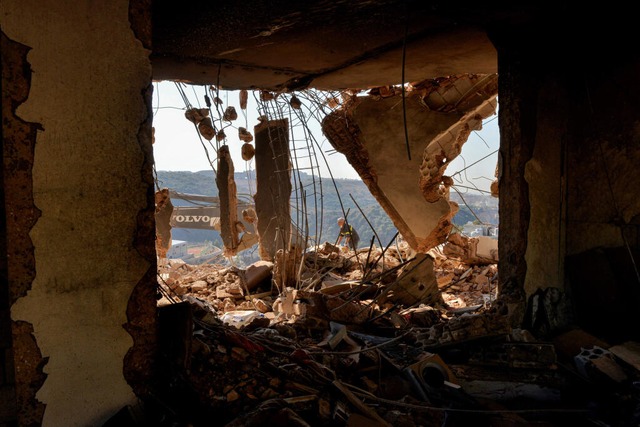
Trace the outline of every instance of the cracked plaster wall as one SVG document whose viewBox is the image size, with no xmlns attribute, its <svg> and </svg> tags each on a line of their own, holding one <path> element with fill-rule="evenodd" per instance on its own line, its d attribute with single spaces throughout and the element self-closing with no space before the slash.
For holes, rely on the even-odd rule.
<svg viewBox="0 0 640 427">
<path fill-rule="evenodd" d="M 44 405 L 43 426 L 74 426 L 99 425 L 124 405 L 134 402 L 135 394 L 123 375 L 125 358 L 137 354 L 130 332 L 140 329 L 145 320 L 135 318 L 137 310 L 127 304 L 146 293 L 137 291 L 143 281 L 155 278 L 155 260 L 149 256 L 153 251 L 153 191 L 150 168 L 152 158 L 147 90 L 151 81 L 151 69 L 146 49 L 131 29 L 129 1 L 97 2 L 56 1 L 50 2 L 4 0 L 0 5 L 3 32 L 11 39 L 30 48 L 27 59 L 33 72 L 29 97 L 15 112 L 23 121 L 41 124 L 36 141 L 33 165 L 33 202 L 42 214 L 30 232 L 35 254 L 35 277 L 28 292 L 11 305 L 11 318 L 15 325 L 24 324 L 32 326 L 36 343 L 44 358 L 46 379 L 35 397 Z M 15 354 L 16 371 L 21 369 L 20 354 Z M 153 313 L 151 307 L 136 307 L 142 312 Z M 152 252 L 143 251 L 147 240 Z M 21 349 L 14 345 L 14 354 Z"/>
</svg>

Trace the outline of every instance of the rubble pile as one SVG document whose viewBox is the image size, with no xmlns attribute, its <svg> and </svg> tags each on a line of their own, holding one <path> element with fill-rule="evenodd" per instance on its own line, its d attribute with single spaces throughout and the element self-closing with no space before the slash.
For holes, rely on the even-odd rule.
<svg viewBox="0 0 640 427">
<path fill-rule="evenodd" d="M 296 287 L 281 289 L 273 283 L 274 264 L 262 260 L 244 269 L 231 266 L 189 265 L 175 259 L 162 266 L 159 273 L 162 374 L 153 394 L 174 425 L 211 426 L 412 426 L 575 425 L 637 425 L 640 413 L 640 344 L 630 342 L 613 347 L 576 328 L 551 338 L 534 336 L 530 330 L 513 327 L 509 309 L 497 297 L 497 264 L 472 265 L 434 250 L 425 258 L 434 265 L 436 284 L 442 298 L 423 292 L 424 298 L 408 306 L 398 299 L 401 290 L 411 290 L 416 284 L 401 277 L 418 257 L 405 245 L 345 252 L 327 243 L 305 252 Z M 428 279 L 418 285 L 428 288 Z"/>
</svg>

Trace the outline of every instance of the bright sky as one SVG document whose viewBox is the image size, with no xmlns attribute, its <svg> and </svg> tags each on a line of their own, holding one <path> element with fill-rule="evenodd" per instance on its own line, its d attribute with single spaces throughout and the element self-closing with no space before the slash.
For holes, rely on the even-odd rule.
<svg viewBox="0 0 640 427">
<path fill-rule="evenodd" d="M 154 152 L 156 170 L 167 171 L 191 171 L 212 170 L 206 154 L 215 163 L 215 150 L 210 142 L 199 137 L 193 123 L 185 118 L 185 100 L 174 82 L 154 82 L 153 102 L 155 135 Z M 465 192 L 464 186 L 476 186 L 486 191 L 494 177 L 499 141 L 497 114 L 486 120 L 482 130 L 472 133 L 469 139 L 464 145 L 462 154 L 449 165 L 446 174 L 451 175 L 474 162 L 479 162 L 465 171 L 454 176 L 460 191 Z M 308 144 L 302 126 L 296 126 L 294 132 L 298 156 L 298 167 L 309 173 L 318 173 L 316 167 L 312 172 L 308 159 L 312 158 L 313 164 L 320 166 L 320 176 L 329 177 L 327 162 L 334 178 L 361 179 L 342 154 L 335 152 L 322 133 L 318 122 L 307 114 L 308 131 L 314 136 L 311 145 L 314 151 L 310 154 L 307 149 Z M 246 162 L 242 159 L 240 147 L 244 144 L 239 140 L 237 128 L 241 126 L 253 134 L 253 128 L 258 122 L 258 103 L 250 91 L 246 112 L 239 107 L 239 91 L 221 92 L 220 97 L 223 101 L 222 110 L 230 105 L 235 107 L 238 117 L 225 132 L 236 172 L 254 169 L 253 161 Z M 191 106 L 198 108 L 205 108 L 205 86 L 181 85 L 183 92 Z M 478 161 L 490 154 L 486 159 Z M 214 124 L 219 128 L 219 122 Z"/>
</svg>

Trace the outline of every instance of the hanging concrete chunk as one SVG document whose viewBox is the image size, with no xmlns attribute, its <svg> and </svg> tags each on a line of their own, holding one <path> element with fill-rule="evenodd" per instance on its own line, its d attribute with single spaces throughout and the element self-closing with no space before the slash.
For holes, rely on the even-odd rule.
<svg viewBox="0 0 640 427">
<path fill-rule="evenodd" d="M 223 114 L 223 120 L 228 121 L 232 121 L 236 120 L 238 116 L 236 111 L 234 107 L 232 106 L 228 106 L 225 110 Z"/>
<path fill-rule="evenodd" d="M 292 95 L 291 99 L 290 100 L 290 106 L 295 109 L 300 109 L 301 107 L 301 102 L 299 98 L 295 95 Z"/>
<path fill-rule="evenodd" d="M 254 128 L 256 137 L 255 154 L 257 190 L 254 198 L 257 217 L 257 227 L 260 243 L 260 255 L 263 260 L 274 261 L 276 252 L 280 249 L 285 250 L 289 241 L 290 227 L 290 208 L 289 203 L 292 189 L 290 177 L 290 168 L 288 130 L 288 119 L 274 120 L 273 121 L 265 120 Z"/>
<path fill-rule="evenodd" d="M 216 136 L 216 131 L 214 127 L 210 118 L 205 116 L 198 125 L 199 132 L 204 138 L 210 141 Z"/>
<path fill-rule="evenodd" d="M 247 142 L 246 143 L 242 145 L 241 152 L 241 153 L 243 160 L 248 161 L 252 159 L 254 157 L 255 153 L 255 149 L 252 144 L 251 144 Z"/>
<path fill-rule="evenodd" d="M 405 118 L 401 91 L 384 90 L 368 97 L 353 97 L 323 120 L 322 129 L 334 148 L 344 154 L 410 246 L 420 252 L 425 252 L 445 241 L 452 226 L 451 220 L 457 209 L 457 204 L 449 201 L 448 192 L 452 182 L 444 176 L 447 165 L 459 154 L 471 131 L 480 129 L 483 119 L 495 113 L 497 90 L 497 75 L 458 75 L 436 81 L 429 80 L 416 85 L 406 93 L 405 103 L 408 149 L 405 136 Z"/>
<path fill-rule="evenodd" d="M 243 89 L 243 90 L 240 91 L 239 97 L 240 107 L 242 110 L 246 110 L 247 108 L 248 95 L 248 91 Z"/>
<path fill-rule="evenodd" d="M 218 164 L 216 178 L 216 183 L 218 188 L 220 205 L 220 231 L 224 246 L 224 251 L 226 256 L 234 256 L 238 251 L 239 240 L 238 237 L 238 226 L 237 207 L 236 186 L 234 178 L 234 168 L 233 163 L 228 146 L 224 145 L 218 151 Z"/>
<path fill-rule="evenodd" d="M 249 142 L 253 141 L 253 137 L 251 133 L 247 131 L 247 129 L 243 127 L 239 127 L 238 132 L 239 139 L 244 142 Z"/>
<path fill-rule="evenodd" d="M 204 118 L 209 116 L 209 110 L 205 108 L 200 109 L 192 108 L 185 111 L 185 117 L 190 121 L 195 124 L 199 124 Z"/>
</svg>

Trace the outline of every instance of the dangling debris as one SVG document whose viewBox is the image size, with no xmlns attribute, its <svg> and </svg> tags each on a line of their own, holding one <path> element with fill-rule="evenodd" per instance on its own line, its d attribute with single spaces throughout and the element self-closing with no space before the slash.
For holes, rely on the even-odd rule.
<svg viewBox="0 0 640 427">
<path fill-rule="evenodd" d="M 241 152 L 243 160 L 248 161 L 252 159 L 254 157 L 255 153 L 255 149 L 252 144 L 248 143 L 243 144 L 241 150 Z"/>
<path fill-rule="evenodd" d="M 251 224 L 254 224 L 257 220 L 257 215 L 254 208 L 247 208 L 242 211 L 242 215 L 244 220 Z"/>
<path fill-rule="evenodd" d="M 209 116 L 209 110 L 205 108 L 200 109 L 192 108 L 185 111 L 185 116 L 188 120 L 197 125 L 201 122 L 204 118 Z"/>
<path fill-rule="evenodd" d="M 291 107 L 295 109 L 300 109 L 301 107 L 301 102 L 297 96 L 296 95 L 292 95 L 290 102 Z"/>
<path fill-rule="evenodd" d="M 226 135 L 223 129 L 222 129 L 217 133 L 216 138 L 216 140 L 219 142 L 224 140 L 226 137 Z"/>
<path fill-rule="evenodd" d="M 263 101 L 269 101 L 275 99 L 276 95 L 275 97 L 271 92 L 264 90 L 260 92 L 260 99 Z"/>
<path fill-rule="evenodd" d="M 335 97 L 328 97 L 326 101 L 327 105 L 331 108 L 336 108 L 340 105 L 340 101 Z"/>
<path fill-rule="evenodd" d="M 166 258 L 172 243 L 171 230 L 169 223 L 173 210 L 173 205 L 170 199 L 168 188 L 163 188 L 155 193 L 155 206 L 156 228 L 156 251 L 159 258 Z"/>
<path fill-rule="evenodd" d="M 240 103 L 240 107 L 242 110 L 246 110 L 247 108 L 248 95 L 248 91 L 243 89 L 243 90 L 240 91 L 239 99 Z"/>
<path fill-rule="evenodd" d="M 247 131 L 245 127 L 239 127 L 238 132 L 239 139 L 244 142 L 249 142 L 253 141 L 253 137 L 251 133 Z"/>
<path fill-rule="evenodd" d="M 498 163 L 496 166 L 494 175 L 495 179 L 491 184 L 490 187 L 491 194 L 493 197 L 498 198 L 499 196 L 499 169 L 500 165 L 498 159 Z"/>
<path fill-rule="evenodd" d="M 211 140 L 216 136 L 216 131 L 212 124 L 211 120 L 209 117 L 205 117 L 205 118 L 201 120 L 198 126 L 198 128 L 202 136 L 206 139 L 210 141 Z"/>
<path fill-rule="evenodd" d="M 216 183 L 219 192 L 220 208 L 220 220 L 221 226 L 220 235 L 223 241 L 225 256 L 232 256 L 237 254 L 239 241 L 238 236 L 238 229 L 236 185 L 234 179 L 234 166 L 227 145 L 222 145 L 218 151 L 218 166 L 216 176 Z"/>
<path fill-rule="evenodd" d="M 236 111 L 234 107 L 232 106 L 228 106 L 225 110 L 223 116 L 223 120 L 228 121 L 232 121 L 236 120 L 238 116 Z"/>
</svg>

